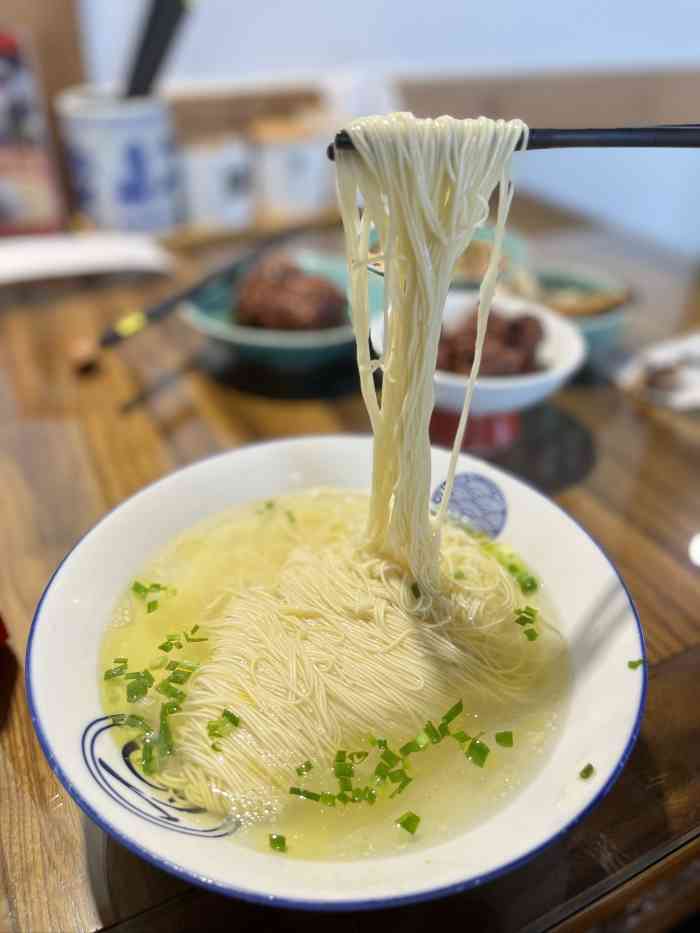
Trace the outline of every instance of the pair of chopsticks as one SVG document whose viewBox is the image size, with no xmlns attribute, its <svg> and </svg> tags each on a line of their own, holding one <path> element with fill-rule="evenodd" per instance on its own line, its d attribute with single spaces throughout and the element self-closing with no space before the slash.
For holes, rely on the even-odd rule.
<svg viewBox="0 0 700 933">
<path fill-rule="evenodd" d="M 700 148 L 700 124 L 675 124 L 644 127 L 601 128 L 571 129 L 535 128 L 529 130 L 527 150 L 539 150 L 559 148 Z M 345 130 L 341 130 L 327 149 L 328 159 L 335 159 L 335 149 L 354 150 L 354 145 L 350 136 Z"/>
</svg>

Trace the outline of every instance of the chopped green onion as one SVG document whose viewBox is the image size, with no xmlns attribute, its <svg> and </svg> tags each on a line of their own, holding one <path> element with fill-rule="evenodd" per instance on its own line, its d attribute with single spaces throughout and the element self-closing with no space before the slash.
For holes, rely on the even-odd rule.
<svg viewBox="0 0 700 933">
<path fill-rule="evenodd" d="M 171 715 L 180 711 L 181 707 L 176 701 L 170 700 L 163 704 L 162 709 L 165 710 L 168 715 Z"/>
<path fill-rule="evenodd" d="M 115 665 L 128 664 L 128 659 L 124 657 L 113 658 L 113 662 Z"/>
<path fill-rule="evenodd" d="M 159 600 L 149 600 L 146 607 L 148 614 L 152 613 L 158 609 L 159 605 Z"/>
<path fill-rule="evenodd" d="M 115 714 L 111 717 L 113 724 L 142 730 L 145 733 L 149 733 L 153 731 L 150 725 L 143 717 L 132 714 Z"/>
<path fill-rule="evenodd" d="M 144 741 L 142 748 L 142 758 L 141 762 L 144 773 L 149 774 L 153 774 L 156 769 L 155 753 L 154 752 L 155 747 L 150 736 L 147 736 Z"/>
<path fill-rule="evenodd" d="M 451 737 L 455 739 L 459 744 L 464 744 L 472 739 L 471 737 L 462 730 L 451 734 Z"/>
<path fill-rule="evenodd" d="M 364 788 L 364 798 L 368 804 L 373 805 L 376 801 L 377 795 L 376 791 L 372 788 L 368 786 Z"/>
<path fill-rule="evenodd" d="M 298 796 L 310 800 L 317 802 L 321 800 L 321 794 L 313 791 L 297 787 L 290 787 L 289 790 L 290 795 Z"/>
<path fill-rule="evenodd" d="M 390 781 L 393 783 L 401 783 L 404 781 L 409 780 L 409 776 L 404 769 L 397 769 L 390 772 L 388 776 Z"/>
<path fill-rule="evenodd" d="M 336 754 L 335 759 L 335 763 L 345 762 L 347 757 L 347 752 L 344 750 L 339 750 Z"/>
<path fill-rule="evenodd" d="M 306 760 L 306 761 L 296 768 L 297 775 L 302 776 L 312 770 L 313 766 L 312 762 L 310 760 Z"/>
<path fill-rule="evenodd" d="M 150 687 L 154 684 L 154 679 L 150 671 L 145 670 L 141 672 L 135 672 L 125 675 L 125 678 L 129 680 L 127 687 L 127 702 L 133 702 L 146 696 Z"/>
<path fill-rule="evenodd" d="M 390 795 L 390 799 L 392 799 L 403 792 L 407 786 L 411 783 L 413 779 L 408 776 L 405 780 L 400 783 L 397 787 Z"/>
<path fill-rule="evenodd" d="M 236 727 L 240 724 L 240 717 L 233 713 L 228 709 L 224 709 L 221 716 L 216 720 L 212 720 L 208 721 L 207 726 L 208 735 L 222 738 L 228 736 L 232 731 Z"/>
<path fill-rule="evenodd" d="M 186 642 L 191 643 L 199 643 L 209 641 L 208 637 L 193 637 L 189 634 L 187 632 L 183 632 L 184 637 Z M 178 642 L 178 647 L 183 647 Z"/>
<path fill-rule="evenodd" d="M 292 511 L 288 510 L 286 510 L 285 514 L 290 524 L 295 524 L 296 520 L 296 519 Z"/>
<path fill-rule="evenodd" d="M 383 751 L 381 756 L 381 760 L 391 767 L 399 763 L 400 759 L 400 756 L 396 754 L 390 749 L 387 746 Z"/>
<path fill-rule="evenodd" d="M 461 580 L 465 579 L 465 575 L 463 571 L 461 570 L 456 570 L 454 573 L 454 578 L 458 580 Z"/>
<path fill-rule="evenodd" d="M 414 739 L 404 744 L 400 749 L 400 754 L 404 757 L 410 754 L 422 751 L 430 744 L 430 739 L 425 731 L 421 731 Z"/>
<path fill-rule="evenodd" d="M 495 733 L 495 740 L 497 744 L 503 747 L 513 747 L 514 742 L 513 737 L 512 731 L 504 731 Z"/>
<path fill-rule="evenodd" d="M 200 625 L 199 624 L 195 624 L 192 628 L 190 633 L 193 634 L 194 634 L 200 629 Z"/>
<path fill-rule="evenodd" d="M 433 722 L 429 721 L 425 724 L 423 732 L 427 735 L 429 739 L 432 744 L 437 744 L 441 741 L 441 737 Z"/>
<path fill-rule="evenodd" d="M 627 662 L 628 669 L 634 670 L 642 666 L 644 662 L 643 658 L 635 660 L 631 660 Z"/>
<path fill-rule="evenodd" d="M 348 757 L 350 761 L 357 763 L 363 762 L 368 756 L 368 752 L 362 751 L 358 751 L 349 753 Z"/>
<path fill-rule="evenodd" d="M 375 743 L 378 748 L 385 749 L 389 746 L 388 745 L 387 739 L 383 738 L 376 738 Z"/>
<path fill-rule="evenodd" d="M 213 750 L 217 752 L 222 752 L 223 750 L 222 746 L 218 742 L 214 742 L 211 746 L 212 750 Z"/>
<path fill-rule="evenodd" d="M 169 677 L 170 682 L 179 685 L 185 684 L 191 676 L 191 671 L 183 670 L 178 668 L 171 673 Z"/>
<path fill-rule="evenodd" d="M 275 505 L 275 501 L 273 500 L 267 500 L 264 504 L 264 508 L 268 510 L 274 509 Z"/>
<path fill-rule="evenodd" d="M 529 594 L 537 591 L 539 585 L 537 579 L 532 575 L 526 572 L 523 572 L 518 575 L 517 580 L 520 586 L 520 588 L 523 594 Z"/>
<path fill-rule="evenodd" d="M 343 792 L 352 791 L 352 782 L 350 778 L 345 776 L 342 776 L 337 779 L 342 793 Z"/>
<path fill-rule="evenodd" d="M 170 641 L 166 641 L 157 646 L 159 650 L 161 650 L 168 653 L 173 650 L 175 644 Z"/>
<path fill-rule="evenodd" d="M 589 761 L 579 773 L 580 778 L 584 780 L 588 780 L 595 772 L 595 768 Z"/>
<path fill-rule="evenodd" d="M 166 678 L 157 685 L 156 690 L 165 696 L 180 703 L 187 697 L 185 692 L 177 688 Z"/>
<path fill-rule="evenodd" d="M 466 755 L 471 762 L 478 767 L 483 768 L 490 751 L 490 750 L 487 744 L 478 739 L 473 739 L 470 744 L 467 750 Z"/>
<path fill-rule="evenodd" d="M 450 734 L 449 725 L 447 722 L 442 721 L 439 725 L 438 730 L 440 738 L 443 738 Z"/>
<path fill-rule="evenodd" d="M 334 765 L 334 770 L 335 776 L 339 778 L 344 777 L 350 778 L 354 776 L 354 767 L 350 762 L 340 761 L 336 761 Z"/>
<path fill-rule="evenodd" d="M 359 788 L 352 789 L 351 798 L 351 802 L 360 802 L 364 800 L 364 790 Z"/>
<path fill-rule="evenodd" d="M 136 580 L 132 585 L 131 589 L 134 594 L 143 599 L 147 595 L 148 591 L 148 587 L 141 583 L 140 581 Z"/>
<path fill-rule="evenodd" d="M 532 628 L 528 628 L 524 630 L 525 637 L 531 642 L 535 641 L 540 636 L 536 629 Z"/>
<path fill-rule="evenodd" d="M 340 791 L 342 792 L 336 795 L 336 800 L 343 804 L 347 804 L 350 799 L 344 791 Z"/>
<path fill-rule="evenodd" d="M 336 802 L 335 795 L 326 792 L 322 792 L 320 796 L 320 801 L 322 805 L 327 806 L 334 807 Z"/>
<path fill-rule="evenodd" d="M 453 721 L 459 715 L 463 712 L 463 701 L 460 699 L 443 716 L 441 722 L 447 724 Z"/>
<path fill-rule="evenodd" d="M 167 704 L 162 704 L 160 714 L 160 729 L 158 737 L 158 748 L 160 757 L 164 758 L 173 753 L 174 746 L 171 729 L 168 720 Z"/>
<path fill-rule="evenodd" d="M 390 770 L 389 766 L 383 762 L 379 762 L 375 769 L 374 774 L 379 782 L 384 782 L 388 777 Z"/>
<path fill-rule="evenodd" d="M 396 822 L 397 825 L 412 835 L 414 835 L 420 823 L 420 817 L 412 811 L 406 811 Z"/>
<path fill-rule="evenodd" d="M 120 664 L 110 669 L 106 670 L 104 676 L 104 680 L 107 681 L 121 676 L 126 674 L 127 668 L 127 663 L 120 663 Z"/>
<path fill-rule="evenodd" d="M 411 591 L 413 595 L 417 600 L 421 598 L 421 592 L 418 584 L 414 582 L 411 586 Z"/>
<path fill-rule="evenodd" d="M 287 851 L 286 839 L 284 835 L 275 833 L 271 833 L 269 836 L 269 845 L 272 850 L 284 853 Z"/>
</svg>

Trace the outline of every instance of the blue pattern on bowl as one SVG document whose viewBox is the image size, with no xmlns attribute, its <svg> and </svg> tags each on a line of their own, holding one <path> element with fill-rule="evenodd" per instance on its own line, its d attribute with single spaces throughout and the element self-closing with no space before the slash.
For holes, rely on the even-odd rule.
<svg viewBox="0 0 700 933">
<path fill-rule="evenodd" d="M 507 505 L 505 497 L 498 485 L 491 480 L 477 473 L 460 473 L 455 476 L 454 483 L 448 506 L 448 513 L 466 523 L 474 530 L 495 538 L 504 528 L 507 518 Z M 445 484 L 444 480 L 433 493 L 432 504 L 437 507 L 442 501 Z"/>
</svg>

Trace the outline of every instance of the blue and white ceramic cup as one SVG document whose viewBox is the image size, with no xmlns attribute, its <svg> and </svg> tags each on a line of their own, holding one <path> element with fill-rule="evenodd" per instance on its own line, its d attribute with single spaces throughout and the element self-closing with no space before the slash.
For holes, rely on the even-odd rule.
<svg viewBox="0 0 700 933">
<path fill-rule="evenodd" d="M 81 212 L 91 218 L 99 228 L 160 233 L 171 228 L 181 219 L 181 193 L 179 161 L 167 103 L 156 97 L 119 98 L 112 93 L 96 87 L 83 86 L 68 89 L 59 95 L 56 101 L 61 133 L 67 150 L 71 178 Z"/>
</svg>

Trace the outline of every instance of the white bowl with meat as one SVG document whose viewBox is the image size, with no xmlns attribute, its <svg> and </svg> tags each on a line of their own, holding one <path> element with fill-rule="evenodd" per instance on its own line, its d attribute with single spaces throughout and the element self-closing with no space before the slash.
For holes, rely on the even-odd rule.
<svg viewBox="0 0 700 933">
<path fill-rule="evenodd" d="M 586 354 L 585 342 L 575 326 L 554 312 L 533 301 L 499 294 L 494 301 L 488 326 L 479 377 L 476 384 L 471 407 L 472 414 L 481 415 L 520 411 L 538 404 L 561 388 L 583 364 Z M 473 355 L 478 292 L 455 291 L 449 293 L 443 315 L 443 328 L 438 353 L 438 363 L 434 381 L 436 408 L 459 413 L 463 404 Z M 383 320 L 376 319 L 371 329 L 371 344 L 376 353 L 381 355 L 383 346 Z"/>
</svg>

